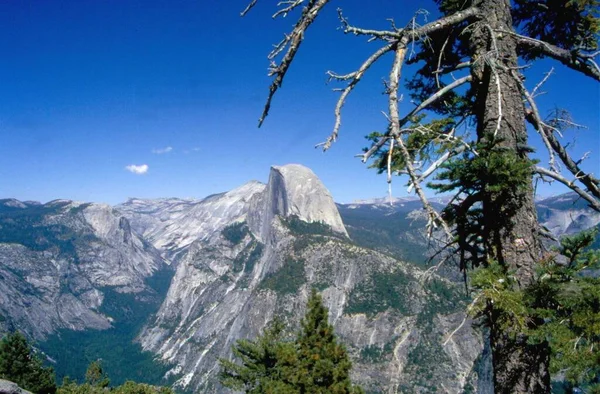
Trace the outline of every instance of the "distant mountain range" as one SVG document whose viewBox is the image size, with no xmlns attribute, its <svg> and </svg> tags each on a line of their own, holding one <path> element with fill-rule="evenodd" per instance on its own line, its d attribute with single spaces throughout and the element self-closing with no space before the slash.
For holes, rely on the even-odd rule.
<svg viewBox="0 0 600 394">
<path fill-rule="evenodd" d="M 446 337 L 462 320 L 465 299 L 458 284 L 437 274 L 424 273 L 428 251 L 420 202 L 411 198 L 395 199 L 392 205 L 385 198 L 336 205 L 320 180 L 305 166 L 272 167 L 268 183 L 250 182 L 229 192 L 198 199 L 131 199 L 115 208 L 106 205 L 58 200 L 45 204 L 0 199 L 0 332 L 17 329 L 40 341 L 40 347 L 52 359 L 59 374 L 82 375 L 88 362 L 100 356 L 119 379 L 132 378 L 157 383 L 165 375 L 180 389 L 214 393 L 223 392 L 216 379 L 219 357 L 231 357 L 230 348 L 236 339 L 256 336 L 275 315 L 281 316 L 293 327 L 297 326 L 311 286 L 322 291 L 334 327 L 354 360 L 354 378 L 370 392 L 432 392 L 443 385 L 447 392 L 491 392 L 488 352 L 482 334 L 467 324 L 446 342 Z M 539 221 L 556 235 L 569 234 L 600 224 L 600 216 L 570 194 L 538 200 Z M 442 208 L 445 199 L 433 200 L 434 207 Z"/>
</svg>

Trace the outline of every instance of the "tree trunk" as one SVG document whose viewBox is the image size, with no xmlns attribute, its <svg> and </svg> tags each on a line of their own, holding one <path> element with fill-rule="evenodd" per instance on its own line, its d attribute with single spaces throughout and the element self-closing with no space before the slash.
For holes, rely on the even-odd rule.
<svg viewBox="0 0 600 394">
<path fill-rule="evenodd" d="M 498 141 L 496 146 L 506 149 L 507 153 L 523 159 L 527 158 L 527 133 L 523 100 L 518 83 L 512 74 L 518 65 L 515 38 L 493 32 L 499 30 L 509 31 L 513 29 L 509 0 L 479 0 L 479 6 L 485 19 L 471 27 L 470 44 L 473 57 L 472 75 L 476 98 L 477 134 L 479 142 Z M 514 271 L 518 287 L 524 287 L 531 283 L 534 273 L 534 264 L 541 259 L 541 247 L 538 234 L 538 225 L 532 185 L 532 175 L 530 175 L 525 186 L 509 185 L 502 193 L 503 197 L 493 192 L 484 192 L 482 206 L 486 232 L 488 257 L 499 262 L 509 271 Z M 525 338 L 511 339 L 495 323 L 496 312 L 491 310 L 491 340 L 495 393 L 550 393 L 549 354 L 546 345 L 528 345 Z M 506 194 L 515 205 L 506 209 Z"/>
</svg>

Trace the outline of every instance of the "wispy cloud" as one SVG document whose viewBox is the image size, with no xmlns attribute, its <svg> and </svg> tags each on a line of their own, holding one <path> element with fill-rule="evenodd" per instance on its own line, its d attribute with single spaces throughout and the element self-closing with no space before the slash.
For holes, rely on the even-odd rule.
<svg viewBox="0 0 600 394">
<path fill-rule="evenodd" d="M 140 165 L 136 165 L 132 164 L 125 167 L 125 169 L 135 174 L 140 175 L 146 174 L 148 172 L 149 166 L 145 164 Z"/>
<path fill-rule="evenodd" d="M 184 153 L 187 154 L 191 153 L 192 152 L 199 152 L 201 149 L 199 147 L 195 147 L 193 148 L 188 150 L 184 150 Z"/>
<path fill-rule="evenodd" d="M 170 152 L 174 149 L 170 146 L 168 146 L 164 148 L 153 149 L 152 152 L 154 154 L 165 154 Z"/>
</svg>

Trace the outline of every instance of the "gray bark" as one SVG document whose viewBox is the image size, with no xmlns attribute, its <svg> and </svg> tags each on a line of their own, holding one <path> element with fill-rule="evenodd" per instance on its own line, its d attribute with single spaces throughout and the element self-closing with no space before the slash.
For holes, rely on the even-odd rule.
<svg viewBox="0 0 600 394">
<path fill-rule="evenodd" d="M 525 158 L 527 154 L 521 147 L 526 146 L 527 138 L 524 106 L 518 83 L 510 73 L 518 66 L 517 43 L 512 35 L 492 33 L 499 30 L 513 31 L 509 0 L 481 0 L 479 6 L 485 19 L 473 30 L 470 43 L 473 55 L 472 73 L 476 96 L 477 135 L 480 142 L 494 137 L 500 140 L 499 145 Z M 482 207 L 485 220 L 485 228 L 488 233 L 487 242 L 488 257 L 497 261 L 514 273 L 519 287 L 527 286 L 533 280 L 535 263 L 540 259 L 542 251 L 538 235 L 538 225 L 531 179 L 528 186 L 509 190 L 512 202 L 517 202 L 516 209 L 499 211 L 506 201 L 498 201 L 498 194 L 488 192 L 484 194 Z M 494 373 L 494 385 L 497 393 L 550 393 L 550 376 L 548 370 L 548 350 L 546 345 L 528 345 L 525 338 L 511 339 L 495 323 L 498 311 L 491 310 L 491 341 Z"/>
</svg>

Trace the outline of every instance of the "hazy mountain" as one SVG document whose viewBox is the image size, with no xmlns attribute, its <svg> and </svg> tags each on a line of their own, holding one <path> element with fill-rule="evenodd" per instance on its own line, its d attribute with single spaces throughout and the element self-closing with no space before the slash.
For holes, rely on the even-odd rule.
<svg viewBox="0 0 600 394">
<path fill-rule="evenodd" d="M 420 201 L 415 197 L 402 197 L 393 199 L 383 198 L 359 201 L 349 204 L 338 204 L 338 208 L 351 238 L 360 245 L 371 248 L 407 261 L 422 265 L 427 263 L 428 259 L 435 250 L 435 245 L 430 245 L 424 231 L 425 221 Z M 568 193 L 562 195 L 543 198 L 536 200 L 539 222 L 545 227 L 556 237 L 572 234 L 600 225 L 600 214 L 588 207 L 587 203 L 578 197 L 577 193 Z M 431 198 L 431 205 L 440 211 L 448 201 L 450 197 Z"/>
<path fill-rule="evenodd" d="M 1 325 L 16 327 L 39 339 L 43 338 L 61 328 L 75 330 L 92 329 L 105 329 L 111 327 L 111 317 L 98 311 L 103 302 L 105 289 L 113 289 L 120 293 L 142 294 L 150 290 L 144 280 L 163 268 L 164 263 L 157 250 L 132 231 L 128 220 L 111 207 L 106 205 L 57 200 L 44 204 L 10 200 L 0 200 L 0 307 Z"/>
</svg>

